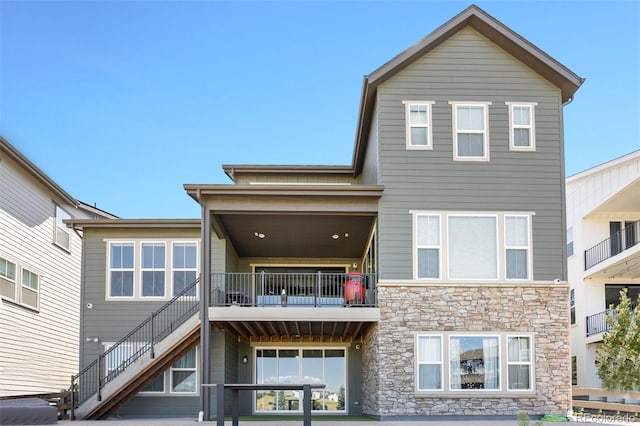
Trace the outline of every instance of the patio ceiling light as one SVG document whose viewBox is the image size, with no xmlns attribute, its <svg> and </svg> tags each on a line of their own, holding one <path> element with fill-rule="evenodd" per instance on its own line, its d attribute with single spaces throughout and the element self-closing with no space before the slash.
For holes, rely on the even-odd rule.
<svg viewBox="0 0 640 426">
<path fill-rule="evenodd" d="M 254 232 L 254 236 L 258 238 L 263 239 L 265 238 L 265 234 L 264 233 Z"/>
</svg>

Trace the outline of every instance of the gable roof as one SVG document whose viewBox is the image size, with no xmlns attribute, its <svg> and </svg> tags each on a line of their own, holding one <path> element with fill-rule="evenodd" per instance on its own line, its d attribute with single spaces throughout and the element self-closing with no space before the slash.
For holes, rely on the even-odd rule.
<svg viewBox="0 0 640 426">
<path fill-rule="evenodd" d="M 377 87 L 385 81 L 392 77 L 411 63 L 435 48 L 466 26 L 470 26 L 509 53 L 556 86 L 561 90 L 563 103 L 571 102 L 573 96 L 584 80 L 540 49 L 513 31 L 496 19 L 475 5 L 472 5 L 460 13 L 415 44 L 375 70 L 364 78 L 357 127 L 353 159 L 354 175 L 358 175 L 362 170 L 363 163 L 376 96 Z"/>
<path fill-rule="evenodd" d="M 69 204 L 75 207 L 79 207 L 79 201 L 73 197 L 63 189 L 39 168 L 5 139 L 0 135 L 0 151 L 5 153 L 14 161 L 19 164 L 22 168 L 53 193 Z"/>
</svg>

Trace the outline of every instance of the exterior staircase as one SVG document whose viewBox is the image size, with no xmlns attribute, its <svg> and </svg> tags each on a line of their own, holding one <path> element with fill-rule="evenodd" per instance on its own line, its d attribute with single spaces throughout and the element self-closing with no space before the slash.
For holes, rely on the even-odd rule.
<svg viewBox="0 0 640 426">
<path fill-rule="evenodd" d="M 196 280 L 118 342 L 108 349 L 73 378 L 71 388 L 73 397 L 71 419 L 105 419 L 119 407 L 134 396 L 199 343 L 200 335 L 199 303 Z M 127 357 L 117 356 L 123 353 L 127 353 Z"/>
</svg>

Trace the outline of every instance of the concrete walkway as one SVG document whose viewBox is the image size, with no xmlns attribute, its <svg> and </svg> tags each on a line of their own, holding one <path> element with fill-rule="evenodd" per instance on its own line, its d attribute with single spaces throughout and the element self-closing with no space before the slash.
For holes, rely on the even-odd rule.
<svg viewBox="0 0 640 426">
<path fill-rule="evenodd" d="M 319 426 L 439 426 L 518 426 L 518 421 L 514 419 L 508 420 L 478 420 L 474 419 L 466 420 L 448 420 L 444 418 L 436 418 L 432 420 L 404 421 L 347 421 L 343 422 L 337 421 L 314 421 L 313 424 Z M 104 421 L 59 421 L 58 425 L 75 426 L 99 426 L 106 423 L 113 426 L 196 426 L 200 425 L 207 426 L 215 426 L 215 421 L 198 423 L 196 418 L 147 418 L 143 419 L 112 419 Z M 583 425 L 587 424 L 600 425 L 640 425 L 640 419 L 636 419 L 636 423 L 624 422 L 604 422 L 612 419 L 601 419 L 594 418 L 581 421 L 575 421 L 559 423 L 549 422 L 543 422 L 544 426 L 561 425 Z M 246 421 L 240 421 L 240 426 L 302 426 L 302 421 Z M 231 420 L 225 421 L 225 426 L 231 426 Z M 535 425 L 535 421 L 531 420 L 531 426 Z"/>
</svg>

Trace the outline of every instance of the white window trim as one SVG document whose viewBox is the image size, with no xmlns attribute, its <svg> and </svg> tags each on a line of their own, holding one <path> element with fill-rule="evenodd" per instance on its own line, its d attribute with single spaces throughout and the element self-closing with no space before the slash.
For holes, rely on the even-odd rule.
<svg viewBox="0 0 640 426">
<path fill-rule="evenodd" d="M 140 241 L 139 248 L 140 252 L 139 259 L 140 257 L 139 278 L 139 292 L 138 297 L 142 299 L 148 300 L 152 299 L 159 300 L 167 299 L 170 276 L 168 278 L 168 272 L 172 269 L 168 267 L 168 263 L 171 259 L 167 248 L 169 245 L 172 249 L 174 244 L 169 244 L 165 241 L 145 241 Z M 143 293 L 143 278 L 144 272 L 164 272 L 164 294 L 161 296 L 145 296 Z M 155 245 L 162 245 L 164 248 L 164 268 L 147 268 L 143 267 L 142 262 L 143 255 L 142 253 L 144 244 Z M 134 269 L 135 267 L 135 252 L 134 250 Z M 134 290 L 135 288 L 135 278 L 134 280 Z"/>
<path fill-rule="evenodd" d="M 414 263 L 413 267 L 414 271 L 414 278 L 422 280 L 442 280 L 443 262 L 443 232 L 442 215 L 438 213 L 416 212 L 413 216 L 413 251 Z M 418 244 L 418 237 L 417 233 L 418 227 L 418 218 L 422 216 L 438 217 L 438 224 L 439 240 L 440 244 L 438 246 L 428 245 L 423 246 Z M 436 247 L 439 251 L 438 262 L 438 277 L 429 277 L 419 278 L 418 250 L 422 248 L 432 249 Z"/>
<path fill-rule="evenodd" d="M 532 229 L 531 216 L 526 214 L 504 214 L 504 238 L 503 242 L 505 259 L 504 264 L 504 276 L 507 281 L 531 281 L 532 269 Z M 527 238 L 528 246 L 509 246 L 506 241 L 507 237 L 506 224 L 506 218 L 510 217 L 516 218 L 523 217 L 527 220 Z M 527 253 L 527 278 L 507 278 L 507 268 L 506 253 L 508 249 L 520 250 L 524 249 Z"/>
<path fill-rule="evenodd" d="M 13 265 L 14 273 L 14 278 L 12 279 L 7 275 L 4 274 L 0 275 L 0 279 L 4 280 L 11 285 L 13 285 L 13 297 L 2 295 L 1 298 L 18 304 L 18 297 L 17 292 L 19 283 L 20 275 L 20 266 L 15 262 L 5 256 L 0 256 L 0 258 L 8 264 Z"/>
<path fill-rule="evenodd" d="M 512 392 L 528 392 L 533 391 L 535 386 L 534 381 L 534 355 L 533 336 L 526 334 L 506 334 L 506 347 L 505 351 L 506 363 L 506 383 L 507 391 Z M 518 361 L 520 362 L 510 362 L 508 358 L 508 343 L 510 338 L 529 338 L 529 362 Z M 527 389 L 509 389 L 509 365 L 529 365 L 529 381 L 530 387 Z"/>
<path fill-rule="evenodd" d="M 452 117 L 453 151 L 453 161 L 474 161 L 478 162 L 490 160 L 489 147 L 490 147 L 489 138 L 489 107 L 493 102 L 461 101 L 451 101 L 447 102 L 452 106 Z M 482 131 L 467 131 L 463 133 L 483 134 L 483 156 L 462 156 L 458 155 L 458 141 L 457 118 L 457 106 L 483 106 L 484 130 Z"/>
<path fill-rule="evenodd" d="M 416 335 L 414 342 L 415 342 L 414 353 L 416 354 L 415 359 L 415 390 L 417 393 L 424 392 L 430 392 L 443 391 L 444 389 L 445 378 L 444 345 L 446 341 L 444 335 L 432 333 L 421 333 Z M 420 362 L 418 354 L 419 352 L 419 343 L 420 337 L 440 337 L 440 363 L 432 362 Z M 440 370 L 440 387 L 436 389 L 423 389 L 419 388 L 419 365 L 440 365 L 441 369 Z"/>
<path fill-rule="evenodd" d="M 435 103 L 435 101 L 417 101 L 406 100 L 401 102 L 405 105 L 405 126 L 406 150 L 433 150 L 432 126 L 432 107 Z M 410 111 L 411 106 L 425 106 L 427 114 L 427 124 L 411 124 Z M 417 145 L 411 144 L 411 129 L 415 127 L 426 128 L 427 130 L 427 141 L 426 145 Z"/>
<path fill-rule="evenodd" d="M 148 301 L 171 300 L 173 296 L 173 243 L 193 243 L 196 247 L 196 278 L 198 277 L 200 269 L 200 243 L 199 239 L 189 238 L 131 239 L 105 238 L 104 242 L 106 246 L 106 264 L 105 287 L 105 300 L 110 301 Z M 141 269 L 142 245 L 143 241 L 145 243 L 165 243 L 165 295 L 162 297 L 148 296 L 142 296 L 142 267 Z M 120 244 L 133 244 L 134 255 L 133 268 L 133 296 L 110 296 L 111 284 L 111 271 L 124 270 L 128 271 L 132 269 L 111 269 L 111 243 Z M 199 292 L 197 287 L 195 297 L 198 298 Z"/>
<path fill-rule="evenodd" d="M 534 212 L 490 211 L 434 211 L 410 210 L 409 212 L 412 216 L 412 266 L 413 280 L 420 282 L 438 281 L 443 282 L 478 282 L 482 283 L 509 282 L 533 282 L 533 220 Z M 449 271 L 449 237 L 448 220 L 450 216 L 458 217 L 462 216 L 479 217 L 494 216 L 496 220 L 497 278 L 451 278 Z M 508 216 L 524 216 L 528 217 L 529 248 L 527 253 L 528 279 L 506 279 L 505 219 Z M 440 257 L 439 262 L 440 278 L 418 278 L 417 233 L 417 216 L 440 216 Z"/>
<path fill-rule="evenodd" d="M 536 102 L 504 102 L 508 106 L 509 122 L 509 146 L 511 151 L 527 151 L 531 152 L 536 150 L 535 123 L 535 107 L 539 104 Z M 528 107 L 530 108 L 530 125 L 515 125 L 513 122 L 513 108 L 517 106 Z M 514 134 L 514 130 L 519 128 L 529 129 L 530 145 L 525 147 L 519 146 L 515 146 Z"/>
<path fill-rule="evenodd" d="M 110 240 L 107 243 L 106 263 L 107 261 L 106 281 L 107 285 L 105 287 L 107 300 L 136 300 L 136 258 L 137 260 L 136 251 L 136 243 L 131 240 Z M 133 275 L 133 287 L 131 296 L 111 296 L 111 272 L 115 271 L 131 271 Z M 111 248 L 113 244 L 120 244 L 122 245 L 129 244 L 133 245 L 133 268 L 111 268 Z"/>
<path fill-rule="evenodd" d="M 54 224 L 53 241 L 55 245 L 66 251 L 70 253 L 71 249 L 72 238 L 71 231 L 64 223 L 59 223 L 60 215 L 61 211 L 63 218 L 62 216 L 61 220 L 67 219 L 71 219 L 72 217 L 67 211 L 58 204 L 54 203 Z M 58 241 L 58 231 L 62 231 L 67 235 L 68 239 L 68 247 Z"/>
<path fill-rule="evenodd" d="M 171 240 L 170 245 L 171 249 L 168 255 L 168 265 L 170 265 L 170 268 L 166 268 L 171 271 L 170 284 L 166 286 L 171 288 L 168 294 L 169 297 L 172 298 L 176 296 L 175 291 L 174 272 L 187 272 L 191 271 L 195 272 L 196 279 L 197 279 L 200 262 L 200 254 L 198 242 L 194 240 Z M 194 244 L 196 252 L 196 264 L 195 268 L 190 268 L 174 267 L 174 262 L 175 244 Z M 186 285 L 190 285 L 192 283 L 186 283 Z"/>
<path fill-rule="evenodd" d="M 535 341 L 533 334 L 527 333 L 515 333 L 490 331 L 484 332 L 434 332 L 420 332 L 414 334 L 414 355 L 415 359 L 414 376 L 414 392 L 417 397 L 432 397 L 436 394 L 446 396 L 459 396 L 485 398 L 503 397 L 508 398 L 519 396 L 528 397 L 535 394 L 536 388 L 535 377 L 536 360 Z M 450 389 L 450 355 L 449 350 L 451 337 L 498 337 L 499 371 L 499 389 Z M 441 336 L 442 364 L 442 389 L 426 390 L 418 390 L 419 371 L 417 367 L 418 351 L 418 336 Z M 509 389 L 508 364 L 508 337 L 526 337 L 530 339 L 530 389 Z"/>
<path fill-rule="evenodd" d="M 199 372 L 198 371 L 199 359 L 198 346 L 194 347 L 195 353 L 195 366 L 192 368 L 176 368 L 172 365 L 167 371 L 169 375 L 169 384 L 168 393 L 171 395 L 187 395 L 189 396 L 198 395 Z M 173 371 L 186 371 L 190 372 L 192 371 L 196 373 L 195 382 L 195 387 L 194 391 L 173 391 Z"/>
</svg>

